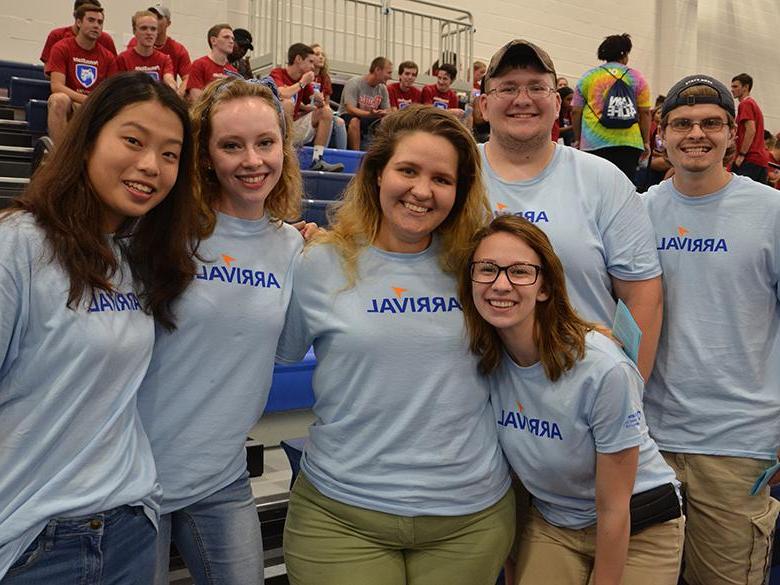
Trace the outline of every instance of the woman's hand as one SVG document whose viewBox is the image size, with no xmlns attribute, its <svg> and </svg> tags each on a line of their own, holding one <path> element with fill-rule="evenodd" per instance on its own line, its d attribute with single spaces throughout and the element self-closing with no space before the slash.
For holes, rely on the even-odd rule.
<svg viewBox="0 0 780 585">
<path fill-rule="evenodd" d="M 325 231 L 313 222 L 306 222 L 305 220 L 301 220 L 290 224 L 300 232 L 306 242 L 308 242 L 321 231 Z"/>
</svg>

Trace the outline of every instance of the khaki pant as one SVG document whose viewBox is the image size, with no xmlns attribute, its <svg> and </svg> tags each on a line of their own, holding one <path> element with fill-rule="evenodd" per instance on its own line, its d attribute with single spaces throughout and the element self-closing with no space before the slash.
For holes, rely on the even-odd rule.
<svg viewBox="0 0 780 585">
<path fill-rule="evenodd" d="M 780 504 L 770 497 L 768 488 L 758 496 L 749 496 L 753 481 L 773 462 L 747 458 L 661 452 L 676 473 L 687 499 L 687 526 L 684 559 L 684 577 L 688 585 L 760 585 L 764 583 L 771 563 L 773 534 Z"/>
<path fill-rule="evenodd" d="M 499 502 L 478 513 L 454 517 L 432 516 L 405 517 L 360 508 L 338 502 L 320 494 L 301 473 L 291 493 L 284 535 L 284 557 L 291 585 L 494 585 L 502 565 L 506 558 L 514 536 L 514 494 L 511 488 Z"/>
<path fill-rule="evenodd" d="M 587 585 L 592 583 L 592 571 L 595 559 L 596 537 L 596 525 L 579 530 L 557 527 L 547 522 L 534 507 L 521 538 L 515 573 L 516 585 Z M 622 581 L 624 585 L 677 585 L 684 538 L 685 521 L 682 517 L 652 526 L 631 537 Z"/>
</svg>

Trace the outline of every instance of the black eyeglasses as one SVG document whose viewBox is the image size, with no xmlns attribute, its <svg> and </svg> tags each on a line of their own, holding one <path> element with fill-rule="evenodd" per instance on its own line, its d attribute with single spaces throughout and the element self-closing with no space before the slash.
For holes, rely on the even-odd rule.
<svg viewBox="0 0 780 585">
<path fill-rule="evenodd" d="M 700 120 L 693 120 L 686 118 L 677 118 L 669 121 L 668 125 L 675 133 L 687 133 L 691 132 L 694 126 L 698 125 L 701 131 L 705 133 L 717 133 L 728 123 L 720 118 L 714 117 Z"/>
<path fill-rule="evenodd" d="M 511 284 L 518 286 L 527 286 L 535 284 L 542 267 L 538 265 L 527 263 L 518 263 L 506 266 L 500 266 L 492 262 L 482 261 L 476 261 L 471 263 L 470 268 L 470 275 L 473 282 L 484 284 L 490 284 L 494 283 L 502 272 L 506 273 L 507 278 Z"/>
</svg>

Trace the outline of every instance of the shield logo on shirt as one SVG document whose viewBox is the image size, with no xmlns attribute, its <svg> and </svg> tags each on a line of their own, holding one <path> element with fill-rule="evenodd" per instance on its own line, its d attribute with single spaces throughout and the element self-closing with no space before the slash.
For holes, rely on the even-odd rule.
<svg viewBox="0 0 780 585">
<path fill-rule="evenodd" d="M 159 73 L 156 71 L 146 71 L 146 73 L 156 81 L 159 82 L 160 78 L 159 77 Z"/>
<path fill-rule="evenodd" d="M 88 88 L 92 87 L 96 83 L 98 75 L 97 74 L 97 66 L 78 63 L 76 65 L 76 74 L 77 78 L 84 88 Z"/>
</svg>

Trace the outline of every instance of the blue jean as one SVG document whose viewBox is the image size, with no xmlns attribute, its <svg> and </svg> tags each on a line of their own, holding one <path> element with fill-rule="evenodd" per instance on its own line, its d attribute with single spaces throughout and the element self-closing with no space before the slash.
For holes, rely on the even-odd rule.
<svg viewBox="0 0 780 585">
<path fill-rule="evenodd" d="M 344 120 L 337 115 L 334 115 L 332 128 L 329 143 L 328 145 L 333 148 L 341 149 L 343 150 L 347 148 L 347 132 Z"/>
<path fill-rule="evenodd" d="M 2 581 L 2 585 L 149 585 L 154 578 L 156 532 L 152 523 L 146 516 L 142 507 L 123 506 L 105 512 L 74 518 L 53 519 L 13 565 Z"/>
<path fill-rule="evenodd" d="M 263 583 L 263 555 L 261 531 L 248 474 L 246 471 L 238 480 L 200 501 L 161 517 L 157 542 L 157 566 L 155 578 L 156 585 L 167 585 L 170 548 L 172 540 L 182 556 L 196 585 L 254 585 Z"/>
</svg>

